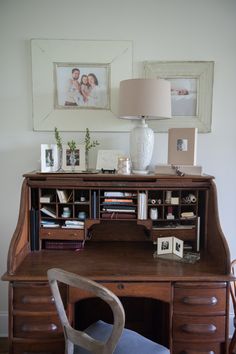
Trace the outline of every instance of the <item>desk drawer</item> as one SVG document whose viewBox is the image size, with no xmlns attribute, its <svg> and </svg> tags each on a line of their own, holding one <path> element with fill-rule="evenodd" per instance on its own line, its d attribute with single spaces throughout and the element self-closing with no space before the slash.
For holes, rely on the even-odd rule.
<svg viewBox="0 0 236 354">
<path fill-rule="evenodd" d="M 226 312 L 226 288 L 213 289 L 197 288 L 192 289 L 186 288 L 175 288 L 174 293 L 174 313 L 185 314 L 200 315 L 211 314 L 224 315 Z"/>
<path fill-rule="evenodd" d="M 14 310 L 35 311 L 56 311 L 56 308 L 54 304 L 54 300 L 48 283 L 14 283 L 13 302 L 13 306 Z"/>
<path fill-rule="evenodd" d="M 127 282 L 103 282 L 105 283 L 100 283 L 109 289 L 113 292 L 119 297 L 125 296 L 132 297 L 144 297 L 156 299 L 166 302 L 171 302 L 171 283 L 165 282 L 156 282 L 158 283 L 150 282 L 142 282 L 144 283 L 138 282 L 131 282 L 133 283 Z M 78 289 L 73 288 L 69 288 L 69 296 L 70 302 L 74 303 L 80 299 L 87 297 L 89 297 L 89 294 L 85 292 Z"/>
<path fill-rule="evenodd" d="M 72 229 L 67 230 L 65 229 L 51 229 L 41 228 L 40 231 L 40 238 L 43 239 L 54 240 L 52 239 L 61 240 L 84 240 L 84 230 Z"/>
<path fill-rule="evenodd" d="M 65 352 L 65 343 L 63 337 L 62 339 L 58 339 L 55 341 L 49 341 L 41 340 L 36 342 L 34 341 L 17 342 L 13 342 L 13 345 L 12 354 L 64 354 Z"/>
<path fill-rule="evenodd" d="M 221 350 L 221 344 L 219 343 L 194 343 L 174 342 L 173 345 L 173 354 L 219 354 L 226 353 L 226 351 L 225 350 Z"/>
<path fill-rule="evenodd" d="M 35 315 L 25 316 L 18 314 L 13 317 L 13 321 L 14 325 L 13 330 L 13 336 L 20 338 L 43 338 L 41 339 L 58 337 L 62 336 L 62 327 L 60 323 L 58 315 L 54 315 L 50 314 L 42 315 L 37 314 Z"/>
<path fill-rule="evenodd" d="M 175 315 L 173 321 L 173 334 L 174 340 L 179 341 L 194 341 L 196 342 L 201 341 L 212 342 L 210 341 L 225 342 L 225 316 L 206 316 L 208 317 L 200 316 L 183 316 Z"/>
</svg>

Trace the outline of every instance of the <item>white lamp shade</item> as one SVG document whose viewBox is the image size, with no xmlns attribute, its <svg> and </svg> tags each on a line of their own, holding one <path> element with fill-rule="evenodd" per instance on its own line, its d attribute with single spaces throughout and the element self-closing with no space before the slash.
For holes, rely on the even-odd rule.
<svg viewBox="0 0 236 354">
<path fill-rule="evenodd" d="M 127 119 L 139 119 L 142 117 L 149 119 L 162 119 L 171 118 L 171 93 L 170 84 L 167 80 L 161 79 L 128 79 L 120 82 L 119 110 L 119 117 Z"/>
</svg>

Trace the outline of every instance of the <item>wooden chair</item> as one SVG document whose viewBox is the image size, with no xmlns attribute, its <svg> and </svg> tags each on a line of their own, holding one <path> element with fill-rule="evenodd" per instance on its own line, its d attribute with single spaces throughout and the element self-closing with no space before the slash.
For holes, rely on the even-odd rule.
<svg viewBox="0 0 236 354">
<path fill-rule="evenodd" d="M 49 282 L 55 302 L 59 317 L 63 327 L 66 348 L 64 353 L 69 354 L 75 353 L 78 354 L 86 354 L 90 353 L 99 354 L 145 354 L 149 353 L 156 354 L 168 354 L 171 352 L 166 348 L 148 339 L 133 331 L 124 328 L 125 319 L 125 315 L 123 307 L 118 297 L 102 285 L 84 277 L 59 269 L 48 269 L 48 276 Z M 109 305 L 113 313 L 113 325 L 107 323 L 100 320 L 94 323 L 83 332 L 75 329 L 70 325 L 63 303 L 58 286 L 59 282 L 91 292 L 97 297 L 99 297 Z"/>
<path fill-rule="evenodd" d="M 236 280 L 234 281 L 232 281 L 230 285 L 230 292 L 233 306 L 234 312 L 234 326 L 235 330 L 232 338 L 230 343 L 229 350 L 229 354 L 233 354 L 235 352 L 234 349 L 236 349 Z M 236 259 L 231 262 L 231 271 L 234 276 L 236 276 Z"/>
</svg>

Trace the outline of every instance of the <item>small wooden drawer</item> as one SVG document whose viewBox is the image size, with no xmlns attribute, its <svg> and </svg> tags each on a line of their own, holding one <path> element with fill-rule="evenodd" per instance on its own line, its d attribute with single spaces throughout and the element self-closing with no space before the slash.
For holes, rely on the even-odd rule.
<svg viewBox="0 0 236 354">
<path fill-rule="evenodd" d="M 40 282 L 38 283 L 14 283 L 13 288 L 13 310 L 34 311 L 55 311 L 56 313 L 56 308 L 54 303 L 54 299 L 52 295 L 51 290 L 48 284 Z M 60 289 L 63 300 L 66 298 L 66 286 L 60 286 Z"/>
<path fill-rule="evenodd" d="M 193 229 L 169 229 L 163 230 L 165 229 L 159 230 L 153 229 L 152 232 L 152 237 L 155 242 L 157 238 L 161 237 L 165 237 L 174 236 L 184 241 L 196 241 L 196 228 L 191 228 Z"/>
<path fill-rule="evenodd" d="M 115 282 L 117 283 L 111 282 L 106 282 L 101 284 L 113 292 L 119 297 L 144 297 L 161 300 L 165 302 L 170 302 L 172 293 L 171 288 L 171 284 L 167 282 L 156 282 L 158 283 L 152 282 L 148 283 L 148 282 L 143 283 Z M 84 291 L 75 288 L 69 287 L 69 302 L 73 303 L 83 298 L 89 297 L 89 294 Z"/>
<path fill-rule="evenodd" d="M 205 341 L 209 343 L 213 341 L 224 342 L 225 340 L 225 316 L 206 316 L 208 317 L 200 316 L 183 316 L 175 315 L 173 319 L 173 334 L 174 340 L 179 341 L 192 341 L 194 342 Z"/>
<path fill-rule="evenodd" d="M 190 314 L 203 315 L 207 314 L 224 315 L 226 312 L 226 288 L 180 288 L 175 287 L 174 292 L 174 313 L 183 314 Z"/>
<path fill-rule="evenodd" d="M 40 231 L 40 238 L 43 239 L 47 239 L 66 240 L 84 240 L 84 231 L 82 228 L 81 230 L 75 229 L 63 229 L 57 228 L 59 229 L 53 229 L 41 228 Z"/>
<path fill-rule="evenodd" d="M 208 342 L 201 343 L 181 342 L 173 342 L 173 349 L 172 354 L 217 354 L 226 353 L 226 351 L 225 350 L 221 350 L 221 344 L 219 343 L 206 343 Z"/>
<path fill-rule="evenodd" d="M 17 341 L 13 342 L 12 350 L 12 354 L 64 354 L 65 352 L 65 343 L 63 337 L 62 339 L 58 339 L 55 341 L 47 341 L 41 340 L 36 342 L 34 341 L 29 341 L 21 342 Z"/>
<path fill-rule="evenodd" d="M 14 318 L 13 323 L 14 323 L 13 332 L 13 337 L 24 338 L 29 338 L 33 339 L 40 338 L 51 338 L 60 337 L 63 333 L 61 324 L 59 318 L 56 314 L 54 316 L 50 313 L 44 315 L 40 314 L 28 316 L 23 316 L 18 314 L 13 317 Z"/>
</svg>

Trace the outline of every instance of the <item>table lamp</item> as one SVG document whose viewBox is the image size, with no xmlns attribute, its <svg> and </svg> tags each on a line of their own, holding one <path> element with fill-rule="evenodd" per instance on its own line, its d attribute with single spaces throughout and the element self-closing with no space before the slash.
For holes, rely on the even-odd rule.
<svg viewBox="0 0 236 354">
<path fill-rule="evenodd" d="M 130 134 L 130 154 L 132 165 L 132 172 L 138 174 L 147 174 L 148 172 L 147 168 L 151 161 L 154 143 L 154 134 L 152 129 L 146 124 L 146 120 L 151 119 L 162 119 L 171 118 L 171 92 L 170 83 L 166 79 L 134 79 L 124 80 L 120 82 L 119 103 L 119 117 L 126 119 L 137 119 L 140 121 L 138 126 L 133 129 Z"/>
</svg>

